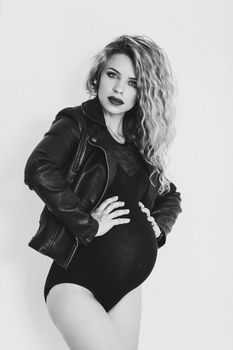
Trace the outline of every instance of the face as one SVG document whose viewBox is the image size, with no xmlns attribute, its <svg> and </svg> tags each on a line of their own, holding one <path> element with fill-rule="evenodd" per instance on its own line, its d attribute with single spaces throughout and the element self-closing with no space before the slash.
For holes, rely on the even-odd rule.
<svg viewBox="0 0 233 350">
<path fill-rule="evenodd" d="M 98 93 L 98 97 L 104 111 L 104 112 L 109 114 L 113 116 L 118 115 L 122 116 L 134 106 L 136 102 L 137 98 L 137 88 L 136 77 L 134 68 L 133 64 L 131 60 L 126 54 L 117 53 L 110 56 L 106 63 L 104 68 L 101 74 L 100 79 Z"/>
</svg>

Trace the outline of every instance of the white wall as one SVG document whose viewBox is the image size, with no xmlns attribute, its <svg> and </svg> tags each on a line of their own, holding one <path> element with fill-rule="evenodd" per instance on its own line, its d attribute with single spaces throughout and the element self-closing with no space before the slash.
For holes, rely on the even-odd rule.
<svg viewBox="0 0 233 350">
<path fill-rule="evenodd" d="M 179 87 L 177 105 L 177 136 L 171 152 L 171 175 L 182 195 L 183 212 L 177 221 L 165 247 L 161 248 L 155 268 L 143 286 L 143 314 L 141 327 L 140 350 L 148 349 L 173 350 L 219 349 L 230 350 L 233 345 L 232 324 L 232 243 L 232 166 L 230 166 L 232 141 L 230 130 L 232 123 L 232 67 L 229 62 L 232 51 L 230 28 L 233 5 L 230 0 L 162 1 L 98 1 L 24 0 L 20 1 L 2 0 L 0 18 L 0 75 L 1 103 L 0 107 L 1 123 L 1 197 L 0 206 L 1 224 L 0 265 L 1 273 L 0 306 L 1 330 L 0 345 L 2 349 L 66 350 L 65 344 L 50 320 L 43 299 L 43 286 L 51 261 L 26 246 L 37 228 L 39 215 L 44 203 L 23 184 L 23 171 L 28 156 L 50 126 L 55 114 L 62 108 L 79 104 L 88 98 L 83 88 L 86 75 L 90 66 L 90 58 L 113 38 L 121 34 L 148 34 L 165 49 L 172 63 Z"/>
</svg>

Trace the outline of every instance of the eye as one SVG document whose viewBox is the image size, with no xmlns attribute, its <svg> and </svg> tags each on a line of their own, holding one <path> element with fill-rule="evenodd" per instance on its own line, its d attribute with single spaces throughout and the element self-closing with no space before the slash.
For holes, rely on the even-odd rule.
<svg viewBox="0 0 233 350">
<path fill-rule="evenodd" d="M 112 78 L 116 78 L 117 77 L 116 73 L 112 72 L 107 72 L 107 75 Z"/>
<path fill-rule="evenodd" d="M 129 81 L 129 85 L 134 87 L 137 88 L 137 84 L 136 81 Z"/>
</svg>

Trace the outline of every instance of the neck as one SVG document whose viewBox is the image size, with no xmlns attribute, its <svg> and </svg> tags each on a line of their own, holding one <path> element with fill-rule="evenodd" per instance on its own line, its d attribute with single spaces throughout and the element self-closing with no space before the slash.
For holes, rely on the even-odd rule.
<svg viewBox="0 0 233 350">
<path fill-rule="evenodd" d="M 104 112 L 104 116 L 106 125 L 108 129 L 109 129 L 115 134 L 121 136 L 123 136 L 123 129 L 122 131 L 123 123 L 123 119 L 124 115 L 118 115 L 114 116 L 110 115 L 109 114 Z"/>
</svg>

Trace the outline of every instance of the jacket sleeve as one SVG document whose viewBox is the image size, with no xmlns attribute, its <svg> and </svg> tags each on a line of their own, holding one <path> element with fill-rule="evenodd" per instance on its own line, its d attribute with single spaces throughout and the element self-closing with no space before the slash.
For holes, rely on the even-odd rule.
<svg viewBox="0 0 233 350">
<path fill-rule="evenodd" d="M 155 200 L 153 208 L 151 212 L 151 216 L 153 216 L 157 224 L 160 228 L 161 232 L 160 236 L 157 238 L 158 248 L 164 245 L 166 241 L 166 236 L 171 230 L 177 218 L 178 214 L 182 212 L 181 205 L 180 206 L 181 201 L 181 197 L 179 192 L 177 192 L 176 186 L 170 181 L 170 190 L 163 193 L 157 196 Z"/>
<path fill-rule="evenodd" d="M 96 234 L 98 230 L 98 223 L 91 215 L 84 211 L 80 203 L 78 195 L 72 190 L 64 175 L 63 170 L 72 154 L 77 147 L 81 136 L 80 128 L 76 122 L 71 118 L 72 108 L 66 108 L 58 113 L 49 130 L 45 134 L 43 138 L 35 148 L 27 161 L 24 172 L 24 182 L 30 189 L 35 191 L 43 201 L 48 208 L 67 229 L 79 239 L 83 244 L 88 244 Z"/>
</svg>

